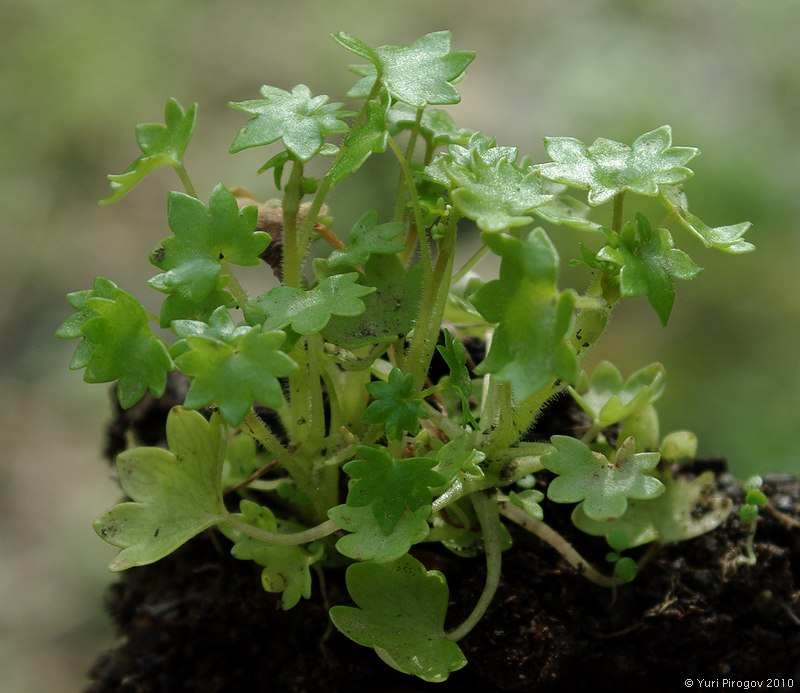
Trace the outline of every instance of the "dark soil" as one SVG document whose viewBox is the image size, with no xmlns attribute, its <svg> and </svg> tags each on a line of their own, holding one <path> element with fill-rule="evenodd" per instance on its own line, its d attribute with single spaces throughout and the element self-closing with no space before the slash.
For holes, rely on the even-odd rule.
<svg viewBox="0 0 800 693">
<path fill-rule="evenodd" d="M 320 584 L 314 585 L 314 597 L 286 613 L 280 610 L 277 597 L 261 590 L 259 566 L 231 558 L 224 538 L 213 532 L 199 536 L 157 564 L 126 571 L 109 590 L 106 603 L 118 629 L 118 641 L 94 663 L 86 693 L 271 691 L 343 693 L 407 691 L 558 691 L 588 686 L 594 691 L 685 691 L 684 679 L 693 679 L 741 681 L 800 678 L 800 528 L 762 510 L 756 533 L 756 565 L 748 566 L 739 561 L 747 532 L 734 512 L 722 528 L 696 539 L 660 549 L 634 582 L 613 591 L 597 587 L 564 565 L 556 553 L 530 534 L 512 530 L 515 545 L 503 556 L 503 580 L 485 619 L 460 643 L 470 663 L 443 684 L 428 684 L 389 669 L 371 650 L 356 645 L 328 626 L 327 605 L 348 602 L 341 571 L 326 572 L 325 605 Z M 451 590 L 450 626 L 459 623 L 471 609 L 483 585 L 484 568 L 481 559 L 458 559 L 447 551 L 424 548 L 414 554 L 424 563 L 445 573 Z M 795 476 L 767 476 L 764 489 L 773 507 L 794 518 L 800 517 L 800 484 Z M 581 428 L 580 416 L 557 403 L 530 437 Z M 168 408 L 151 406 L 148 416 L 115 421 L 117 441 L 127 428 L 156 428 Z M 545 515 L 564 535 L 572 530 L 563 507 L 547 505 Z M 602 541 L 583 541 L 576 531 L 572 536 L 580 549 L 602 566 Z M 739 505 L 742 501 L 739 485 L 723 473 L 718 486 Z M 683 467 L 681 474 L 725 466 L 718 460 Z"/>
</svg>

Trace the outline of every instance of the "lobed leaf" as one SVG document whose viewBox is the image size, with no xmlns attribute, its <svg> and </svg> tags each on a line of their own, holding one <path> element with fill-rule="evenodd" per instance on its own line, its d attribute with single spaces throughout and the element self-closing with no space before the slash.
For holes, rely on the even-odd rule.
<svg viewBox="0 0 800 693">
<path fill-rule="evenodd" d="M 664 391 L 665 370 L 661 364 L 655 363 L 637 371 L 624 382 L 620 373 L 611 363 L 604 361 L 596 366 L 591 378 L 582 375 L 581 383 L 574 389 L 570 388 L 571 393 L 576 401 L 591 418 L 593 423 L 605 428 L 626 419 L 658 399 Z"/>
<path fill-rule="evenodd" d="M 404 509 L 413 511 L 430 506 L 432 495 L 431 488 L 443 485 L 446 479 L 432 469 L 437 462 L 429 458 L 411 458 L 395 459 L 383 449 L 359 445 L 356 449 L 357 458 L 344 465 L 343 469 L 351 478 L 346 504 L 351 508 L 370 507 L 374 516 L 375 521 L 383 532 L 388 534 L 398 522 Z"/>
<path fill-rule="evenodd" d="M 604 231 L 611 244 L 598 251 L 597 260 L 610 263 L 619 268 L 619 284 L 621 296 L 626 297 L 645 295 L 663 324 L 667 324 L 675 298 L 674 279 L 694 279 L 702 270 L 684 252 L 673 247 L 672 237 L 666 229 L 653 229 L 643 215 L 637 214 L 635 224 L 627 224 L 621 235 L 605 228 Z"/>
<path fill-rule="evenodd" d="M 379 102 L 369 101 L 366 105 L 366 118 L 362 123 L 349 132 L 342 144 L 343 154 L 334 164 L 327 175 L 332 187 L 336 185 L 347 176 L 358 171 L 371 154 L 385 152 L 388 140 L 387 113 L 389 106 L 389 99 L 386 95 Z"/>
<path fill-rule="evenodd" d="M 288 610 L 297 605 L 301 598 L 307 599 L 311 596 L 312 582 L 310 567 L 322 558 L 324 553 L 322 546 L 314 542 L 307 548 L 297 545 L 283 545 L 269 544 L 222 525 L 221 530 L 235 542 L 230 553 L 237 559 L 254 561 L 264 567 L 262 571 L 262 585 L 267 592 L 281 593 L 281 605 L 283 610 Z M 240 514 L 234 517 L 255 527 L 274 533 L 281 531 L 282 525 L 269 508 L 245 499 L 240 502 Z"/>
<path fill-rule="evenodd" d="M 208 207 L 201 201 L 189 195 L 173 192 L 169 194 L 168 211 L 169 223 L 174 235 L 163 241 L 151 255 L 151 263 L 166 272 L 152 277 L 147 283 L 153 288 L 164 293 L 180 293 L 196 304 L 201 302 L 213 292 L 219 293 L 223 262 L 246 266 L 259 264 L 260 256 L 270 243 L 269 234 L 256 230 L 258 213 L 256 206 L 247 206 L 240 210 L 235 196 L 221 184 L 215 187 L 211 194 Z"/>
<path fill-rule="evenodd" d="M 378 224 L 378 216 L 376 210 L 369 210 L 363 214 L 350 231 L 348 238 L 348 247 L 344 249 L 334 249 L 326 260 L 326 264 L 329 268 L 336 269 L 343 267 L 358 267 L 366 263 L 373 254 L 396 254 L 405 248 L 404 237 L 405 229 L 402 222 L 393 222 Z"/>
<path fill-rule="evenodd" d="M 228 423 L 239 426 L 254 402 L 277 410 L 283 403 L 283 394 L 278 378 L 290 375 L 298 366 L 280 349 L 286 339 L 283 332 L 263 332 L 257 328 L 251 328 L 232 344 L 202 336 L 187 336 L 186 341 L 189 350 L 176 357 L 176 363 L 181 370 L 192 378 L 185 402 L 186 408 L 195 409 L 215 404 Z"/>
<path fill-rule="evenodd" d="M 574 438 L 558 435 L 550 438 L 556 449 L 542 457 L 542 466 L 558 475 L 548 486 L 547 498 L 559 503 L 581 503 L 582 511 L 593 520 L 609 520 L 623 516 L 628 508 L 628 499 L 644 500 L 655 498 L 664 492 L 665 486 L 651 474 L 660 459 L 659 453 L 635 453 L 635 441 L 630 437 L 620 445 L 614 461 L 610 461 L 601 453 L 592 451 L 586 444 Z"/>
<path fill-rule="evenodd" d="M 459 80 L 476 55 L 473 51 L 450 51 L 451 31 L 438 31 L 426 35 L 407 46 L 386 45 L 375 49 L 370 48 L 360 40 L 342 31 L 334 35 L 334 39 L 347 49 L 370 62 L 370 65 L 353 68 L 363 77 L 347 95 L 359 98 L 365 98 L 372 92 L 376 79 L 381 83 L 393 99 L 418 108 L 423 108 L 430 104 L 454 104 L 460 102 L 460 96 L 453 84 Z"/>
<path fill-rule="evenodd" d="M 422 398 L 414 386 L 412 374 L 404 374 L 397 368 L 393 368 L 386 382 L 378 381 L 367 384 L 366 387 L 370 395 L 374 398 L 362 415 L 362 419 L 367 422 L 384 424 L 388 439 L 399 440 L 407 430 L 412 435 L 416 435 L 420 429 L 419 419 L 429 418 L 422 406 Z"/>
<path fill-rule="evenodd" d="M 500 381 L 511 383 L 516 398 L 520 401 L 549 385 L 556 377 L 571 383 L 578 378 L 578 360 L 570 341 L 574 319 L 575 294 L 570 291 L 558 292 L 557 285 L 558 257 L 553 244 L 542 229 L 536 229 L 521 240 L 507 235 L 484 235 L 487 245 L 502 258 L 499 278 L 481 286 L 470 300 L 487 320 L 497 325 L 489 354 L 476 369 L 477 374 L 490 373 Z"/>
<path fill-rule="evenodd" d="M 663 204 L 675 214 L 680 224 L 703 242 L 706 247 L 713 247 L 726 252 L 736 254 L 745 253 L 754 250 L 755 246 L 743 239 L 744 234 L 751 228 L 751 222 L 744 222 L 733 225 L 717 227 L 710 227 L 696 216 L 688 211 L 688 203 L 685 195 L 680 187 L 675 186 L 662 188 L 660 197 Z"/>
<path fill-rule="evenodd" d="M 355 114 L 341 110 L 341 103 L 328 103 L 328 97 L 324 95 L 313 97 L 308 87 L 302 84 L 294 87 L 291 92 L 265 85 L 261 89 L 262 99 L 229 103 L 231 107 L 254 116 L 241 129 L 230 148 L 231 154 L 250 148 L 267 145 L 280 140 L 293 157 L 303 162 L 308 161 L 323 150 L 324 139 L 327 135 L 347 132 L 349 128 L 342 119 Z"/>
<path fill-rule="evenodd" d="M 245 307 L 245 318 L 252 324 L 263 325 L 264 330 L 277 330 L 289 326 L 298 334 L 307 335 L 323 331 L 333 316 L 351 317 L 361 315 L 366 307 L 362 298 L 374 292 L 375 288 L 357 283 L 360 276 L 356 271 L 324 278 L 315 289 L 306 291 L 287 286 L 279 286 L 262 295 Z"/>
<path fill-rule="evenodd" d="M 544 177 L 579 189 L 588 189 L 588 202 L 593 206 L 599 205 L 622 193 L 628 191 L 647 196 L 657 196 L 662 186 L 681 184 L 694 174 L 685 165 L 700 152 L 694 147 L 673 147 L 671 126 L 665 125 L 636 138 L 631 146 L 600 137 L 591 145 L 587 146 L 579 140 L 568 137 L 545 137 L 545 149 L 553 161 L 536 167 Z"/>
<path fill-rule="evenodd" d="M 706 471 L 692 479 L 673 478 L 669 473 L 663 479 L 665 490 L 659 497 L 647 500 L 631 500 L 626 511 L 621 517 L 609 520 L 598 520 L 590 518 L 581 504 L 572 512 L 572 521 L 580 530 L 595 536 L 606 536 L 617 535 L 623 537 L 629 549 L 655 540 L 665 544 L 688 540 L 713 530 L 722 524 L 734 508 L 730 498 L 714 494 L 714 472 Z"/>
<path fill-rule="evenodd" d="M 184 110 L 174 98 L 169 98 L 165 108 L 165 124 L 149 123 L 139 124 L 136 128 L 136 139 L 142 154 L 121 174 L 112 174 L 108 176 L 112 191 L 110 196 L 100 201 L 100 204 L 109 204 L 118 200 L 128 193 L 132 188 L 150 173 L 164 165 L 179 169 L 183 166 L 184 154 L 193 133 L 196 120 L 197 103 Z"/>
<path fill-rule="evenodd" d="M 334 625 L 345 635 L 359 644 L 373 648 L 382 659 L 395 668 L 428 681 L 437 682 L 446 680 L 450 673 L 466 666 L 466 659 L 458 646 L 443 630 L 448 602 L 448 588 L 444 577 L 439 571 L 427 571 L 421 562 L 406 554 L 389 564 L 359 563 L 349 566 L 346 575 L 347 588 L 357 607 L 336 605 L 329 612 Z"/>
<path fill-rule="evenodd" d="M 77 292 L 68 295 L 68 301 L 78 312 L 63 323 L 56 334 L 63 338 L 82 338 L 69 367 L 74 370 L 85 368 L 84 381 L 91 383 L 117 382 L 117 396 L 122 407 L 127 409 L 137 403 L 148 390 L 157 398 L 165 392 L 167 373 L 174 368 L 166 346 L 152 331 L 146 311 L 136 299 L 109 280 L 97 276 L 92 290 Z"/>
<path fill-rule="evenodd" d="M 94 530 L 106 541 L 121 550 L 110 566 L 114 572 L 152 563 L 169 554 L 198 533 L 222 521 L 228 515 L 222 500 L 221 478 L 225 449 L 225 430 L 218 416 L 213 416 L 209 422 L 199 413 L 176 407 L 168 413 L 166 432 L 169 450 L 153 447 L 141 447 L 123 452 L 116 458 L 121 487 L 132 501 L 116 505 L 94 522 Z"/>
</svg>

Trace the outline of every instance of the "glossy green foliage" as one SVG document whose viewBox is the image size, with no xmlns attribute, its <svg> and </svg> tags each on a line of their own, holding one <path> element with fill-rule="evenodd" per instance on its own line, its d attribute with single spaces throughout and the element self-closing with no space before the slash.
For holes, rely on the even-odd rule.
<svg viewBox="0 0 800 693">
<path fill-rule="evenodd" d="M 183 158 L 195 127 L 197 108 L 197 103 L 184 110 L 176 100 L 171 98 L 167 102 L 165 110 L 165 124 L 145 123 L 138 125 L 136 129 L 136 141 L 142 153 L 123 174 L 113 174 L 108 176 L 113 193 L 100 204 L 109 204 L 118 200 L 128 193 L 133 187 L 149 174 L 162 166 L 167 165 L 178 170 L 183 170 Z"/>
<path fill-rule="evenodd" d="M 390 222 L 378 225 L 378 214 L 373 210 L 366 211 L 352 228 L 347 238 L 348 246 L 343 249 L 335 249 L 331 252 L 326 261 L 327 266 L 332 269 L 338 269 L 342 267 L 358 267 L 365 264 L 373 254 L 388 255 L 393 255 L 403 250 L 405 246 L 403 238 L 405 231 L 401 222 Z"/>
<path fill-rule="evenodd" d="M 224 526 L 223 531 L 234 543 L 231 553 L 235 558 L 254 561 L 264 567 L 262 573 L 262 585 L 267 592 L 281 593 L 281 605 L 284 610 L 292 609 L 302 598 L 309 598 L 311 594 L 312 582 L 310 567 L 323 557 L 323 547 L 317 543 L 313 543 L 306 548 L 294 545 L 278 545 L 264 542 Z M 240 506 L 241 515 L 233 516 L 253 526 L 271 532 L 279 532 L 282 526 L 270 509 L 252 501 L 242 500 Z"/>
<path fill-rule="evenodd" d="M 661 364 L 655 363 L 634 373 L 625 382 L 617 368 L 610 363 L 605 361 L 597 365 L 590 378 L 584 373 L 577 387 L 570 390 L 574 398 L 584 411 L 591 417 L 593 424 L 603 428 L 622 421 L 658 399 L 664 390 L 665 371 Z"/>
<path fill-rule="evenodd" d="M 346 576 L 348 591 L 358 606 L 334 606 L 329 612 L 335 627 L 360 644 L 374 648 L 381 658 L 393 667 L 431 682 L 442 681 L 466 664 L 466 659 L 457 644 L 448 638 L 444 630 L 445 615 L 448 604 L 448 589 L 443 575 L 437 571 L 427 571 L 423 565 L 408 555 L 386 564 L 361 563 L 350 566 Z"/>
<path fill-rule="evenodd" d="M 65 338 L 83 338 L 77 349 L 70 365 L 72 369 L 85 368 L 84 378 L 86 382 L 101 383 L 117 381 L 117 394 L 122 408 L 129 408 L 138 402 L 148 390 L 158 398 L 164 393 L 167 373 L 174 368 L 165 344 L 153 333 L 149 325 L 147 313 L 137 300 L 107 279 L 97 277 L 92 290 L 76 292 L 69 295 L 68 300 L 77 313 L 62 324 L 56 335 Z"/>
<path fill-rule="evenodd" d="M 655 363 L 625 378 L 605 360 L 589 376 L 581 372 L 584 356 L 602 337 L 617 302 L 644 295 L 665 325 L 674 309 L 676 281 L 695 278 L 701 270 L 676 244 L 683 229 L 709 247 L 736 254 L 753 248 L 743 237 L 749 223 L 710 227 L 690 212 L 684 188 L 696 148 L 674 146 L 668 125 L 641 135 L 630 146 L 601 137 L 588 146 L 568 136 L 544 139 L 550 161 L 542 163 L 484 133 L 462 127 L 444 107 L 461 100 L 456 86 L 475 56 L 471 51 L 451 50 L 450 32 L 437 30 L 407 45 L 371 46 L 340 31 L 333 39 L 361 61 L 347 107 L 305 87 L 262 86 L 261 98 L 229 104 L 249 116 L 229 151 L 271 146 L 267 163 L 280 197 L 262 202 L 241 187 L 214 186 L 207 204 L 198 197 L 183 161 L 197 112 L 168 101 L 164 124 L 140 124 L 136 135 L 142 154 L 124 174 L 111 177 L 114 202 L 158 166 L 174 168 L 185 190 L 166 197 L 170 235 L 149 256 L 159 272 L 147 282 L 163 299 L 158 317 L 106 278 L 67 298 L 75 313 L 57 330 L 60 337 L 80 340 L 70 367 L 84 369 L 87 382 L 115 382 L 122 407 L 164 394 L 171 370 L 169 397 L 186 395 L 167 420 L 168 448 L 136 448 L 119 456 L 120 482 L 130 498 L 96 521 L 97 533 L 120 549 L 113 570 L 154 562 L 202 531 L 212 529 L 234 557 L 260 565 L 261 584 L 289 610 L 325 582 L 326 571 L 346 569 L 350 602 L 332 607 L 330 617 L 344 635 L 376 651 L 387 664 L 428 681 L 442 681 L 467 661 L 457 644 L 485 615 L 503 575 L 503 554 L 512 544 L 509 521 L 547 541 L 587 578 L 609 588 L 631 580 L 645 567 L 626 552 L 647 542 L 671 543 L 713 530 L 727 517 L 732 504 L 709 493 L 712 478 L 672 479 L 670 466 L 696 455 L 696 438 L 684 431 L 661 440 L 655 403 L 664 389 L 664 368 Z M 475 603 L 447 633 L 444 626 L 449 597 L 445 577 L 412 557 L 420 543 L 444 545 L 458 560 L 470 557 L 486 583 Z M 578 434 L 537 441 L 548 403 L 568 391 L 590 419 Z M 338 196 L 386 160 L 398 184 L 354 212 Z M 555 244 L 569 242 L 564 227 L 578 230 L 586 286 L 561 288 L 561 260 Z M 575 531 L 597 536 L 605 566 L 591 566 L 571 541 Z M 571 528 L 547 526 L 547 501 L 574 504 Z M 753 533 L 763 493 L 749 488 L 740 515 Z M 667 210 L 657 227 L 647 220 L 654 202 Z M 485 277 L 487 256 L 499 265 L 499 275 Z"/>
<path fill-rule="evenodd" d="M 628 191 L 647 196 L 657 196 L 662 185 L 678 185 L 694 175 L 685 165 L 700 153 L 695 147 L 672 147 L 672 130 L 666 125 L 638 137 L 631 146 L 600 137 L 588 146 L 576 139 L 567 137 L 545 137 L 545 149 L 553 161 L 541 165 L 539 169 L 545 178 L 581 189 L 587 189 L 589 203 L 595 206 L 605 203 L 617 195 Z"/>
<path fill-rule="evenodd" d="M 497 147 L 483 136 L 477 133 L 470 139 L 467 152 L 461 152 L 457 155 L 444 156 L 438 164 L 449 178 L 451 186 L 451 199 L 461 214 L 475 221 L 481 230 L 488 232 L 499 232 L 513 227 L 524 226 L 532 221 L 531 212 L 550 200 L 551 196 L 544 192 L 537 172 L 531 169 L 524 170 L 517 166 L 517 149 L 509 147 Z"/>
<path fill-rule="evenodd" d="M 280 140 L 290 155 L 304 162 L 309 160 L 322 150 L 325 136 L 347 132 L 348 126 L 342 119 L 353 114 L 342 110 L 340 103 L 328 103 L 328 97 L 324 95 L 313 97 L 307 86 L 300 84 L 290 92 L 266 85 L 261 88 L 262 99 L 231 103 L 229 105 L 254 117 L 243 126 L 230 148 L 232 154 L 249 148 L 267 145 Z"/>
<path fill-rule="evenodd" d="M 374 292 L 375 288 L 358 284 L 359 274 L 354 272 L 331 276 L 321 281 L 317 287 L 307 291 L 286 286 L 277 287 L 259 297 L 245 308 L 245 316 L 250 324 L 262 326 L 264 330 L 274 330 L 289 327 L 298 334 L 305 335 L 320 332 L 326 327 L 332 316 L 356 316 L 364 313 L 365 305 L 361 298 Z"/>
<path fill-rule="evenodd" d="M 225 429 L 217 416 L 207 422 L 200 413 L 175 407 L 168 416 L 166 430 L 169 449 L 150 447 L 132 449 L 118 455 L 117 468 L 122 488 L 131 500 L 115 506 L 95 521 L 94 530 L 107 542 L 121 549 L 109 568 L 116 571 L 152 563 L 169 554 L 196 534 L 220 522 L 227 514 L 222 499 L 221 480 L 222 466 L 225 455 Z"/>
<path fill-rule="evenodd" d="M 587 517 L 593 520 L 609 520 L 623 516 L 628 508 L 628 499 L 646 500 L 656 498 L 664 492 L 665 486 L 652 473 L 659 460 L 659 453 L 634 453 L 635 443 L 632 438 L 624 441 L 616 452 L 613 461 L 601 453 L 592 451 L 587 445 L 576 439 L 565 436 L 553 436 L 551 441 L 556 449 L 543 457 L 542 463 L 546 469 L 558 475 L 548 486 L 547 495 L 549 499 L 559 503 L 581 503 L 581 509 Z"/>
<path fill-rule="evenodd" d="M 278 378 L 287 376 L 296 369 L 296 365 L 281 349 L 286 336 L 281 332 L 262 332 L 257 328 L 251 328 L 232 344 L 202 336 L 190 336 L 185 339 L 189 350 L 177 357 L 176 363 L 181 370 L 193 379 L 186 396 L 185 407 L 196 409 L 215 403 L 228 422 L 239 426 L 253 403 L 258 403 L 275 408 L 280 407 L 283 402 L 283 395 Z"/>
<path fill-rule="evenodd" d="M 697 276 L 701 270 L 686 253 L 674 247 L 672 237 L 666 229 L 653 229 L 643 215 L 638 214 L 634 223 L 628 223 L 620 234 L 609 230 L 604 231 L 610 243 L 597 254 L 597 260 L 608 262 L 619 268 L 619 289 L 622 297 L 646 296 L 663 324 L 667 324 L 675 299 L 674 279 L 690 280 Z"/>
<path fill-rule="evenodd" d="M 365 411 L 362 417 L 364 421 L 383 424 L 389 439 L 400 439 L 406 431 L 416 436 L 420 428 L 420 419 L 429 418 L 422 406 L 422 399 L 419 393 L 414 390 L 413 375 L 404 373 L 395 367 L 390 373 L 387 382 L 380 381 L 369 383 L 366 387 L 373 400 Z"/>
<path fill-rule="evenodd" d="M 259 256 L 269 245 L 270 235 L 256 230 L 257 210 L 252 206 L 240 210 L 232 193 L 223 186 L 219 185 L 214 188 L 207 206 L 195 197 L 175 192 L 169 195 L 168 216 L 173 235 L 162 242 L 151 254 L 151 262 L 164 272 L 150 279 L 148 283 L 152 288 L 165 293 L 180 293 L 195 302 L 203 300 L 218 287 L 220 276 L 226 263 L 241 265 L 255 265 L 259 263 Z"/>
<path fill-rule="evenodd" d="M 348 95 L 363 98 L 373 91 L 376 80 L 385 88 L 393 99 L 420 109 L 430 104 L 454 104 L 460 102 L 460 95 L 452 84 L 461 78 L 468 65 L 474 60 L 475 53 L 471 51 L 450 51 L 451 35 L 449 31 L 438 31 L 426 35 L 407 46 L 390 45 L 372 49 L 354 36 L 341 32 L 333 36 L 338 42 L 353 53 L 369 61 L 371 65 L 355 67 L 354 71 L 363 77 Z"/>
<path fill-rule="evenodd" d="M 535 229 L 523 241 L 511 236 L 487 236 L 485 241 L 494 252 L 503 258 L 499 278 L 483 285 L 470 300 L 487 320 L 497 325 L 490 352 L 477 369 L 477 373 L 490 373 L 499 380 L 511 383 L 516 397 L 523 400 L 544 388 L 557 378 L 573 383 L 578 375 L 578 359 L 569 341 L 574 315 L 575 294 L 570 291 L 557 290 L 558 258 L 555 248 L 543 230 Z"/>
</svg>

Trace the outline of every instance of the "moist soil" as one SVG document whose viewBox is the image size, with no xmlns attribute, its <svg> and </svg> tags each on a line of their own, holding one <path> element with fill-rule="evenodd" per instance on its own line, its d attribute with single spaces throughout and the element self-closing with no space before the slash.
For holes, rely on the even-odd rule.
<svg viewBox="0 0 800 693">
<path fill-rule="evenodd" d="M 261 589 L 259 565 L 231 558 L 225 538 L 212 530 L 200 535 L 160 562 L 124 572 L 108 590 L 105 603 L 118 631 L 115 643 L 95 661 L 85 693 L 275 691 L 294 693 L 363 693 L 414 691 L 558 691 L 590 685 L 593 691 L 686 691 L 685 679 L 704 680 L 724 689 L 724 681 L 762 681 L 762 687 L 785 688 L 800 682 L 800 501 L 800 483 L 793 475 L 766 476 L 763 488 L 771 506 L 760 511 L 755 538 L 755 565 L 742 562 L 748 529 L 736 517 L 743 498 L 740 485 L 724 472 L 724 461 L 706 460 L 684 465 L 676 472 L 689 476 L 711 468 L 718 473 L 718 490 L 731 496 L 735 510 L 720 528 L 698 538 L 658 549 L 633 582 L 613 590 L 597 587 L 566 565 L 555 551 L 528 533 L 510 526 L 514 546 L 503 554 L 502 579 L 494 601 L 480 624 L 460 643 L 469 663 L 442 684 L 427 683 L 392 670 L 369 649 L 356 645 L 332 628 L 326 614 L 329 605 L 349 603 L 342 570 L 326 570 L 323 586 L 315 576 L 313 596 L 286 613 L 280 609 L 278 597 Z M 443 571 L 451 588 L 447 627 L 457 625 L 469 613 L 483 587 L 483 560 L 459 558 L 445 550 L 423 546 L 412 553 L 429 568 Z M 160 401 L 145 401 L 140 408 L 119 414 L 110 428 L 109 452 L 118 451 L 130 431 L 134 440 L 158 444 L 167 410 L 183 398 L 177 385 Z M 545 518 L 598 567 L 604 566 L 604 542 L 573 530 L 567 508 L 545 501 Z M 576 432 L 583 425 L 579 412 L 558 400 L 528 435 L 532 439 Z"/>
</svg>

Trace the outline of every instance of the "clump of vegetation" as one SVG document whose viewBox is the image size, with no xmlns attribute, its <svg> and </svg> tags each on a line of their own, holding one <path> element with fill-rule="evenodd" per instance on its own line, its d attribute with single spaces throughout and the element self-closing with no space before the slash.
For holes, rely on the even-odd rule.
<svg viewBox="0 0 800 693">
<path fill-rule="evenodd" d="M 281 198 L 262 202 L 243 188 L 216 186 L 205 203 L 192 184 L 183 159 L 196 125 L 197 108 L 168 100 L 164 124 L 139 124 L 136 133 L 141 154 L 123 174 L 110 176 L 113 203 L 159 166 L 175 168 L 185 191 L 168 193 L 169 236 L 151 252 L 150 261 L 159 271 L 147 283 L 164 297 L 159 316 L 150 314 L 138 299 L 105 277 L 67 298 L 76 312 L 57 331 L 60 337 L 80 339 L 71 367 L 84 370 L 86 382 L 114 382 L 121 407 L 164 394 L 169 373 L 180 371 L 190 382 L 185 400 L 166 419 L 167 448 L 138 447 L 118 455 L 119 481 L 128 498 L 95 521 L 97 534 L 121 550 L 110 567 L 116 571 L 154 563 L 205 529 L 223 533 L 234 557 L 263 565 L 262 584 L 289 610 L 312 593 L 313 574 L 344 566 L 352 604 L 334 604 L 329 616 L 339 630 L 401 671 L 438 682 L 467 663 L 458 643 L 479 621 L 496 593 L 509 521 L 545 540 L 590 581 L 612 588 L 634 579 L 648 553 L 622 555 L 638 547 L 682 541 L 716 528 L 731 512 L 731 502 L 709 493 L 714 481 L 710 471 L 690 480 L 672 476 L 673 463 L 696 455 L 696 439 L 688 431 L 661 437 L 655 405 L 664 388 L 664 368 L 654 363 L 626 377 L 605 361 L 588 374 L 581 370 L 584 356 L 606 330 L 615 303 L 644 296 L 665 325 L 673 309 L 677 280 L 692 280 L 702 271 L 673 240 L 673 230 L 726 253 L 748 253 L 747 223 L 711 227 L 690 212 L 683 186 L 693 175 L 688 165 L 699 153 L 695 147 L 675 146 L 666 124 L 640 136 L 630 145 L 602 138 L 588 145 L 567 136 L 544 139 L 549 161 L 539 163 L 483 133 L 461 128 L 441 107 L 459 102 L 458 84 L 475 54 L 451 49 L 449 32 L 435 32 L 407 46 L 372 47 L 341 32 L 333 38 L 358 59 L 351 111 L 300 84 L 290 91 L 264 85 L 259 98 L 230 105 L 248 116 L 229 151 L 270 146 L 270 156 L 260 171 L 272 171 Z M 436 541 L 460 557 L 485 556 L 486 586 L 467 619 L 446 630 L 447 577 L 414 557 L 415 545 Z M 383 220 L 369 204 L 358 220 L 334 222 L 335 194 L 376 154 L 396 165 L 399 179 L 392 216 Z M 580 436 L 534 440 L 528 433 L 546 406 L 557 396 L 571 396 L 590 421 Z M 608 572 L 591 564 L 547 522 L 543 500 L 571 506 L 574 526 L 610 546 Z M 586 234 L 574 261 L 587 269 L 584 291 L 559 286 L 560 258 L 549 235 L 565 225 Z M 246 292 L 235 271 L 265 261 L 270 267 L 259 295 Z M 474 224 L 481 234 L 470 258 L 457 267 L 455 249 Z M 500 258 L 499 275 L 486 281 L 472 271 L 490 253 Z M 655 199 L 665 210 L 658 220 L 644 215 Z M 328 161 L 323 176 L 311 175 L 310 161 Z M 761 500 L 752 492 L 747 501 L 750 523 Z"/>
</svg>

